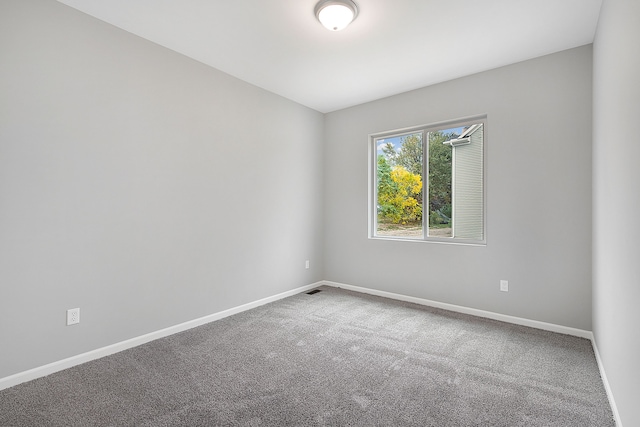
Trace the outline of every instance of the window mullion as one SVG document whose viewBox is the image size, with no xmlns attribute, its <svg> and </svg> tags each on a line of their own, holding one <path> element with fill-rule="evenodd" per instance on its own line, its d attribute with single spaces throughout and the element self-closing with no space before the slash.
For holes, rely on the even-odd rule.
<svg viewBox="0 0 640 427">
<path fill-rule="evenodd" d="M 423 238 L 429 237 L 429 161 L 429 146 L 428 142 L 429 138 L 429 132 L 422 130 L 422 150 L 423 154 L 422 159 L 422 172 L 423 176 L 422 195 L 422 216 Z"/>
</svg>

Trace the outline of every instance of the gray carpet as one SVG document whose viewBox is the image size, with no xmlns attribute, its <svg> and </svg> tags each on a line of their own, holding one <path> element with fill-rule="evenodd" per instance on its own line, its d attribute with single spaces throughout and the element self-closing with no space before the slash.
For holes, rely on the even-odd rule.
<svg viewBox="0 0 640 427">
<path fill-rule="evenodd" d="M 326 287 L 314 295 L 301 294 L 60 372 L 0 392 L 0 426 L 338 426 L 598 426 L 615 426 L 591 345 L 588 340 Z"/>
</svg>

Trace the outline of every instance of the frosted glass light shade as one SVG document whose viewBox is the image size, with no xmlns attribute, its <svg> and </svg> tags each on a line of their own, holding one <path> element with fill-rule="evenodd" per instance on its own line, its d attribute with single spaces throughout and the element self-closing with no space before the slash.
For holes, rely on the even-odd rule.
<svg viewBox="0 0 640 427">
<path fill-rule="evenodd" d="M 339 31 L 347 27 L 355 18 L 357 14 L 357 6 L 350 0 L 325 0 L 317 3 L 315 10 L 318 20 L 328 29 L 332 31 Z"/>
</svg>

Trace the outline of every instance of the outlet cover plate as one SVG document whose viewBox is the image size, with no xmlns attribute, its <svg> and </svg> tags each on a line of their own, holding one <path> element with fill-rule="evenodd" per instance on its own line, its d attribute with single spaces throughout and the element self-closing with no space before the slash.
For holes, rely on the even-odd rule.
<svg viewBox="0 0 640 427">
<path fill-rule="evenodd" d="M 67 310 L 67 325 L 79 324 L 80 320 L 80 309 L 78 308 L 73 308 L 75 309 L 71 309 Z"/>
</svg>

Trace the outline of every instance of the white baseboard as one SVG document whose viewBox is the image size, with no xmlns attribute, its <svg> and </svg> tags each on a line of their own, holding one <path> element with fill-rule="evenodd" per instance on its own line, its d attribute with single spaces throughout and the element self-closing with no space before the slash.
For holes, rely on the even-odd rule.
<svg viewBox="0 0 640 427">
<path fill-rule="evenodd" d="M 362 293 L 448 310 L 535 328 L 590 339 L 592 343 L 597 362 L 617 427 L 622 427 L 621 421 L 596 343 L 592 332 L 548 323 L 445 303 L 383 291 L 328 281 L 323 281 L 304 286 L 269 297 L 186 322 L 104 347 L 19 373 L 0 379 L 0 390 L 4 389 L 66 369 L 96 359 L 110 355 L 161 338 L 180 332 L 285 298 L 299 293 L 307 291 L 322 285 L 340 288 Z"/>
<path fill-rule="evenodd" d="M 584 338 L 591 339 L 592 335 L 591 331 L 583 330 L 554 324 L 533 320 L 512 316 L 445 303 L 414 297 L 383 291 L 366 288 L 328 281 L 321 281 L 323 285 L 335 287 L 387 298 L 418 304 L 476 316 L 539 329 L 570 335 Z"/>
<path fill-rule="evenodd" d="M 598 366 L 605 389 L 608 398 L 613 414 L 615 422 L 617 427 L 622 427 L 622 423 L 613 395 L 612 391 L 610 387 L 600 355 L 595 339 L 595 336 L 592 335 L 591 340 Z"/>
<path fill-rule="evenodd" d="M 269 297 L 186 322 L 133 338 L 58 361 L 9 376 L 0 379 L 0 390 L 4 389 L 66 369 L 80 364 L 116 353 L 161 338 L 218 320 L 272 302 L 318 287 L 322 282 L 307 285 Z"/>
</svg>

